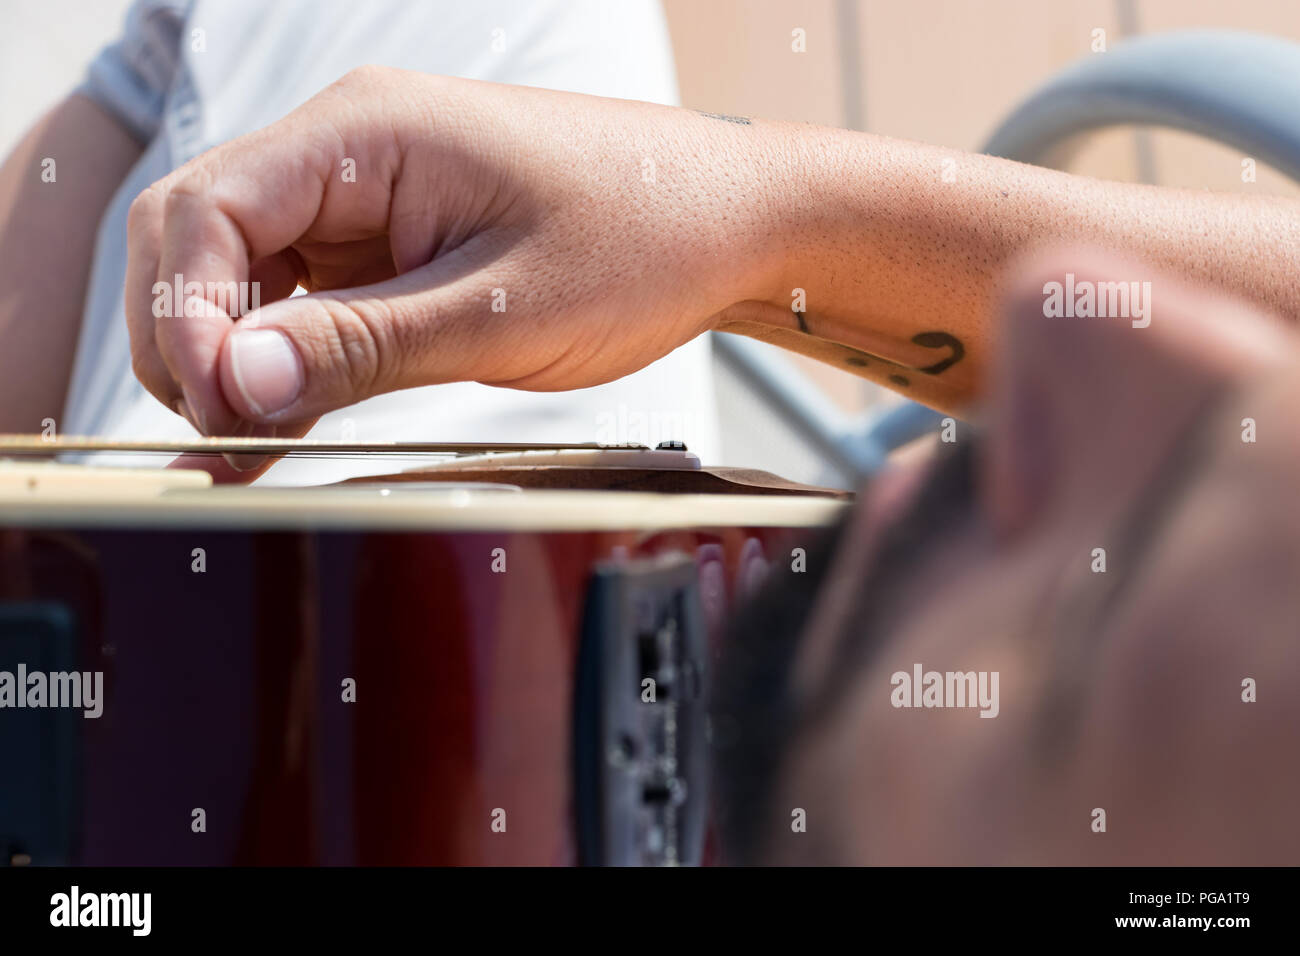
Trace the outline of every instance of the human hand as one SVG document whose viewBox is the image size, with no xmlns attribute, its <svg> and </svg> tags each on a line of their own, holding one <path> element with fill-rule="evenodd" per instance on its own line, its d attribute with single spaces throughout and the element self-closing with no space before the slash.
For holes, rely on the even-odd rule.
<svg viewBox="0 0 1300 956">
<path fill-rule="evenodd" d="M 761 172 L 740 145 L 745 125 L 653 105 L 444 78 L 384 68 L 365 68 L 349 74 L 279 122 L 194 158 L 141 194 L 130 209 L 126 304 L 135 372 L 151 393 L 207 434 L 302 434 L 319 415 L 387 391 L 462 379 L 537 391 L 599 385 L 641 368 L 713 325 L 719 312 L 746 298 L 761 272 Z M 241 316 L 231 283 L 258 282 L 261 306 Z M 166 314 L 178 275 L 186 288 L 179 315 Z M 312 294 L 288 299 L 298 284 Z"/>
</svg>

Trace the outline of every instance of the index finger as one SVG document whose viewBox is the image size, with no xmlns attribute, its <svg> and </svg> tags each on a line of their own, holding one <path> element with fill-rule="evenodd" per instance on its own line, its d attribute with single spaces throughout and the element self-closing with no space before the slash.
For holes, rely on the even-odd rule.
<svg viewBox="0 0 1300 956">
<path fill-rule="evenodd" d="M 329 234 L 375 233 L 386 230 L 389 188 L 387 175 L 371 175 L 360 189 L 340 193 L 330 188 L 348 151 L 364 157 L 367 128 L 358 129 L 352 145 L 332 120 L 357 116 L 356 110 L 331 109 L 338 95 L 318 97 L 274 125 L 211 150 L 174 171 L 135 200 L 129 222 L 126 309 L 138 370 L 153 393 L 169 405 L 182 396 L 207 434 L 232 433 L 241 423 L 222 395 L 218 365 L 221 347 L 234 319 L 260 304 L 260 290 L 249 281 L 251 263 L 279 252 L 322 225 Z"/>
<path fill-rule="evenodd" d="M 237 140 L 195 159 L 164 179 L 139 200 L 141 214 L 132 216 L 128 239 L 127 314 L 133 337 L 147 343 L 150 329 L 159 358 L 207 434 L 231 433 L 240 421 L 221 395 L 217 365 L 221 346 L 234 318 L 260 304 L 260 291 L 249 283 L 250 263 L 289 245 L 307 231 L 318 215 L 324 191 L 321 171 L 305 161 L 289 142 L 255 134 L 249 141 Z"/>
</svg>

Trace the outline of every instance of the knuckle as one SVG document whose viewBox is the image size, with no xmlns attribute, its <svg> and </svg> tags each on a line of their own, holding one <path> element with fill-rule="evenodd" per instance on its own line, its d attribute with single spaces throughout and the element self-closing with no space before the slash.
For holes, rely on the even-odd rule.
<svg viewBox="0 0 1300 956">
<path fill-rule="evenodd" d="M 165 188 L 161 182 L 156 182 L 145 189 L 134 198 L 129 206 L 127 222 L 128 230 L 135 231 L 153 220 L 164 207 L 165 199 Z"/>
<path fill-rule="evenodd" d="M 318 344 L 326 350 L 328 365 L 347 386 L 350 393 L 360 398 L 376 394 L 381 390 L 388 365 L 390 315 L 386 304 L 374 299 L 354 299 L 348 301 L 329 299 L 321 302 L 327 316 L 328 340 Z"/>
<path fill-rule="evenodd" d="M 390 76 L 397 71 L 391 67 L 375 64 L 365 64 L 351 69 L 340 78 L 335 85 L 345 89 L 357 89 L 366 88 L 383 83 Z"/>
<path fill-rule="evenodd" d="M 196 173 L 179 180 L 167 191 L 163 204 L 163 217 L 170 218 L 183 208 L 191 207 L 196 204 L 205 205 L 210 203 L 207 184 L 202 176 Z"/>
</svg>

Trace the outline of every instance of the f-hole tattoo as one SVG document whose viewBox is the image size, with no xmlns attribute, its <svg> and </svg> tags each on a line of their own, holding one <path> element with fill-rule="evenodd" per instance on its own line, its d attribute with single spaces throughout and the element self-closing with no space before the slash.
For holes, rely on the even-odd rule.
<svg viewBox="0 0 1300 956">
<path fill-rule="evenodd" d="M 845 365 L 855 368 L 865 368 L 876 362 L 899 371 L 888 376 L 889 382 L 900 387 L 910 386 L 910 380 L 900 372 L 908 371 L 931 375 L 940 374 L 964 358 L 965 350 L 961 341 L 949 333 L 940 331 L 920 332 L 911 339 L 911 343 L 930 349 L 948 349 L 948 354 L 942 359 L 926 366 L 913 366 L 900 363 L 844 346 L 847 353 L 843 359 Z M 802 316 L 796 313 L 802 331 L 808 331 Z"/>
<path fill-rule="evenodd" d="M 964 357 L 965 352 L 963 344 L 954 336 L 945 332 L 936 331 L 919 333 L 911 339 L 913 343 L 924 347 L 937 349 L 947 347 L 951 350 L 949 355 L 940 361 L 928 366 L 915 368 L 915 370 L 926 374 L 937 375 L 958 362 Z"/>
</svg>

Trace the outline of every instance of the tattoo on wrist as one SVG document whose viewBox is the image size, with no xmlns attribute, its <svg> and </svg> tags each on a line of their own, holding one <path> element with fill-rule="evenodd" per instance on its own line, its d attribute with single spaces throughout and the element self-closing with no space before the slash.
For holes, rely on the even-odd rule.
<svg viewBox="0 0 1300 956">
<path fill-rule="evenodd" d="M 908 371 L 937 376 L 963 359 L 966 350 L 961 341 L 949 333 L 940 331 L 917 333 L 911 340 L 913 344 L 932 349 L 948 348 L 948 355 L 939 361 L 923 366 L 907 365 L 843 345 L 844 352 L 843 361 L 847 367 L 858 369 L 870 367 L 873 362 L 898 371 L 890 373 L 887 381 L 898 387 L 910 386 L 910 379 L 901 372 Z M 796 313 L 802 331 L 809 332 L 802 314 Z"/>
<path fill-rule="evenodd" d="M 964 346 L 959 339 L 949 333 L 940 331 L 918 333 L 911 339 L 912 343 L 927 348 L 937 349 L 946 347 L 950 349 L 949 355 L 943 359 L 928 366 L 915 368 L 915 371 L 936 376 L 961 360 L 965 354 Z"/>
<path fill-rule="evenodd" d="M 693 110 L 699 115 L 739 125 L 752 125 L 752 120 L 748 117 L 717 113 L 701 110 Z"/>
</svg>

